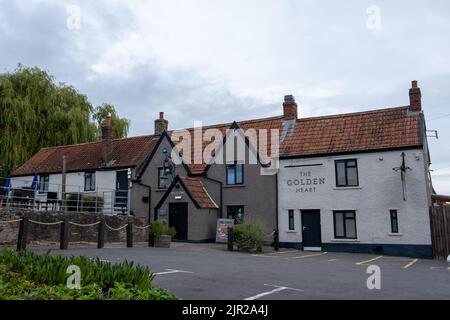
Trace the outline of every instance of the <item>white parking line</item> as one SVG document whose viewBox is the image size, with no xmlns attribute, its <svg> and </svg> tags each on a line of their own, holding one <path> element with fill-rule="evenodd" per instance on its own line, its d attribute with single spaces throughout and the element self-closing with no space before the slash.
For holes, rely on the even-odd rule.
<svg viewBox="0 0 450 320">
<path fill-rule="evenodd" d="M 303 292 L 304 290 L 293 288 L 291 288 L 283 286 L 279 286 L 264 284 L 265 286 L 276 287 L 273 290 L 261 293 L 257 295 L 244 299 L 245 300 L 255 300 L 268 295 L 285 290 L 291 290 L 296 291 Z"/>
<path fill-rule="evenodd" d="M 419 259 L 413 259 L 412 261 L 403 267 L 403 269 L 406 269 L 410 267 L 415 264 L 418 260 Z"/>
<path fill-rule="evenodd" d="M 186 271 L 182 270 L 168 269 L 164 269 L 167 271 L 156 273 L 158 275 L 170 274 L 175 273 L 187 273 L 192 274 L 195 272 Z"/>
<path fill-rule="evenodd" d="M 327 254 L 329 252 L 321 252 L 323 253 L 319 253 L 306 255 L 294 257 L 291 258 L 295 259 L 299 259 L 311 257 L 319 256 Z"/>
<path fill-rule="evenodd" d="M 378 256 L 378 257 L 368 260 L 356 263 L 356 265 L 362 265 L 366 263 L 372 262 L 377 260 L 383 258 L 383 256 Z"/>
<path fill-rule="evenodd" d="M 327 260 L 329 262 L 333 262 L 341 260 L 339 259 L 331 259 Z"/>
</svg>

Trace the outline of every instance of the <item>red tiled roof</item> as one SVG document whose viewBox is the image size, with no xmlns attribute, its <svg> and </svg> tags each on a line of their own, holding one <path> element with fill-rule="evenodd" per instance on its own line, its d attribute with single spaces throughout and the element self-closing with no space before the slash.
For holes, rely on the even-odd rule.
<svg viewBox="0 0 450 320">
<path fill-rule="evenodd" d="M 340 153 L 368 151 L 418 146 L 422 145 L 420 134 L 420 116 L 416 113 L 410 113 L 408 107 L 398 107 L 362 112 L 309 118 L 297 119 L 295 132 L 291 133 L 289 129 L 284 141 L 280 145 L 279 153 L 281 158 L 286 157 L 306 157 Z M 258 151 L 263 146 L 270 157 L 270 129 L 279 129 L 281 135 L 283 124 L 283 116 L 238 122 L 239 127 L 245 131 L 252 128 L 256 130 L 267 129 L 268 133 L 267 143 L 258 142 Z M 191 173 L 196 174 L 202 174 L 207 166 L 206 164 L 191 164 Z M 225 131 L 233 125 L 229 123 L 215 126 L 204 127 L 203 130 L 212 128 L 220 130 L 225 137 Z M 192 159 L 194 159 L 194 140 L 192 128 L 187 130 L 191 132 L 192 142 L 191 141 Z M 209 142 L 203 142 L 203 149 Z"/>
<path fill-rule="evenodd" d="M 287 135 L 280 147 L 280 157 L 309 157 L 330 154 L 413 147 L 418 147 L 422 145 L 420 134 L 420 114 L 409 112 L 409 106 L 346 114 L 297 119 L 295 133 Z M 21 167 L 15 171 L 12 175 L 27 175 L 37 173 L 61 172 L 62 156 L 67 154 L 67 171 L 80 171 L 101 168 L 101 142 L 83 144 L 42 149 Z M 113 168 L 120 167 L 137 166 L 142 164 L 152 151 L 157 142 L 152 135 L 115 140 L 113 142 L 113 157 L 115 161 Z M 261 129 L 279 129 L 281 134 L 283 123 L 283 116 L 238 122 L 239 127 L 245 130 L 252 128 L 257 131 Z M 203 127 L 203 131 L 212 128 L 217 129 L 225 136 L 226 130 L 230 128 L 232 123 Z M 207 166 L 206 164 L 190 164 L 192 174 L 202 174 Z M 190 128 L 191 138 L 192 159 L 194 159 L 194 141 L 193 128 Z M 266 146 L 259 141 L 259 148 L 266 147 L 270 156 L 270 137 Z M 202 142 L 203 148 L 211 142 Z M 169 135 L 174 133 L 170 130 Z"/>
<path fill-rule="evenodd" d="M 179 177 L 181 181 L 184 185 L 193 198 L 201 208 L 218 208 L 217 204 L 214 202 L 206 190 L 201 180 L 197 178 L 187 177 Z"/>
<path fill-rule="evenodd" d="M 29 175 L 36 173 L 57 173 L 62 172 L 62 157 L 66 155 L 66 166 L 68 172 L 79 171 L 92 170 L 104 168 L 102 162 L 102 153 L 101 142 L 95 142 L 93 143 L 88 143 L 46 148 L 43 148 L 24 164 L 12 173 L 12 176 Z M 112 141 L 113 146 L 112 159 L 114 161 L 111 168 L 118 168 L 133 167 L 142 163 L 155 145 L 157 140 L 153 139 L 153 136 L 141 136 L 121 139 L 116 139 Z"/>
<path fill-rule="evenodd" d="M 354 152 L 400 148 L 418 146 L 422 145 L 420 133 L 420 115 L 416 113 L 410 113 L 408 106 L 364 112 L 302 119 L 297 120 L 297 129 L 294 135 L 288 136 L 280 147 L 280 157 L 302 157 L 326 154 Z"/>
</svg>

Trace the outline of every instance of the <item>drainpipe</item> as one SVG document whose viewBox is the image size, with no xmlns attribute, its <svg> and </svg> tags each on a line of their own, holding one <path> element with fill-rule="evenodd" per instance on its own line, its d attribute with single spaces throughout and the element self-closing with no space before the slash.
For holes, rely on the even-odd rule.
<svg viewBox="0 0 450 320">
<path fill-rule="evenodd" d="M 219 184 L 220 186 L 220 193 L 219 210 L 219 218 L 222 218 L 223 216 L 223 183 L 221 181 L 211 178 L 207 176 L 204 177 L 204 178 L 211 181 Z"/>
<path fill-rule="evenodd" d="M 151 193 L 152 189 L 151 186 L 140 182 L 140 181 L 137 180 L 133 182 L 136 183 L 140 185 L 148 188 L 148 221 L 150 224 L 151 220 L 151 215 L 152 207 L 151 203 L 152 203 Z"/>
<path fill-rule="evenodd" d="M 279 173 L 275 174 L 276 186 L 276 193 L 275 191 L 276 199 L 276 216 L 275 214 L 276 220 L 276 229 L 278 240 L 277 242 L 279 243 L 279 225 L 278 210 L 279 204 L 278 187 L 278 174 Z"/>
</svg>

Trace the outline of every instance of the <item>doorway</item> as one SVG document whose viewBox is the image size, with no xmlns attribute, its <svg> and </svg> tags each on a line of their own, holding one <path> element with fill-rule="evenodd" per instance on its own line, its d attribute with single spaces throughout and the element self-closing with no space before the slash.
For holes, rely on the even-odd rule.
<svg viewBox="0 0 450 320">
<path fill-rule="evenodd" d="M 117 171 L 116 174 L 116 184 L 115 199 L 114 204 L 115 210 L 117 210 L 122 211 L 127 210 L 128 204 L 128 171 Z"/>
<path fill-rule="evenodd" d="M 179 240 L 188 240 L 188 203 L 169 203 L 169 226 L 175 228 L 176 232 L 174 239 Z"/>
<path fill-rule="evenodd" d="M 302 228 L 303 250 L 308 251 L 322 251 L 321 233 L 320 210 L 301 210 Z"/>
</svg>

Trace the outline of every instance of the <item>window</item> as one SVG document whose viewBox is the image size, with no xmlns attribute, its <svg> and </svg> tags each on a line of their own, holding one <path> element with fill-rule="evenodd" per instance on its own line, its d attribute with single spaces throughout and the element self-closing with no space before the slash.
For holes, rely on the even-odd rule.
<svg viewBox="0 0 450 320">
<path fill-rule="evenodd" d="M 334 233 L 336 239 L 357 239 L 356 222 L 356 216 L 355 211 L 334 211 Z"/>
<path fill-rule="evenodd" d="M 84 179 L 84 191 L 95 191 L 95 172 L 85 172 Z"/>
<path fill-rule="evenodd" d="M 235 163 L 236 164 L 227 165 L 226 170 L 227 168 L 227 185 L 232 185 L 243 184 L 243 164 L 239 164 Z"/>
<path fill-rule="evenodd" d="M 166 189 L 171 185 L 173 178 L 172 180 L 171 170 L 170 168 L 166 168 L 160 167 L 162 168 L 158 168 L 158 188 L 161 189 Z"/>
<path fill-rule="evenodd" d="M 40 175 L 39 178 L 39 193 L 45 193 L 49 191 L 49 175 Z"/>
<path fill-rule="evenodd" d="M 295 230 L 294 217 L 294 210 L 288 210 L 289 227 L 289 231 L 291 231 Z"/>
<path fill-rule="evenodd" d="M 336 187 L 353 187 L 359 185 L 358 176 L 357 159 L 352 159 L 350 160 L 335 160 L 336 180 Z"/>
<path fill-rule="evenodd" d="M 239 224 L 243 222 L 244 216 L 244 206 L 227 206 L 227 218 L 229 219 L 233 219 L 235 224 Z"/>
<path fill-rule="evenodd" d="M 397 210 L 390 210 L 391 228 L 391 233 L 399 233 L 398 222 L 398 215 Z"/>
</svg>

